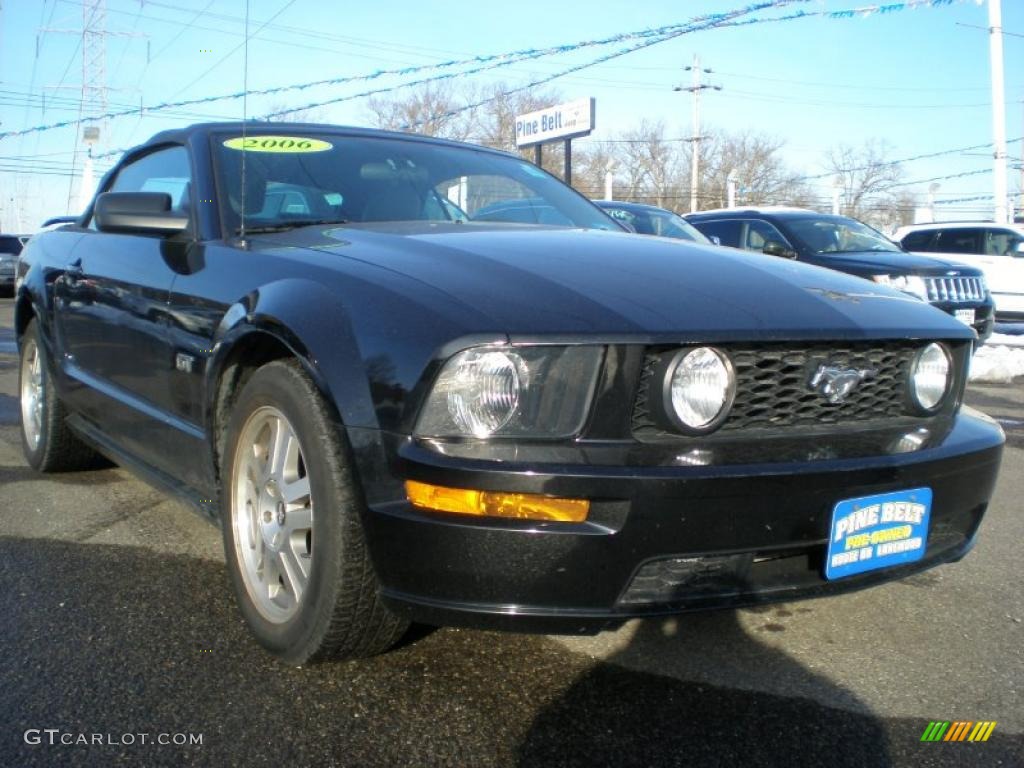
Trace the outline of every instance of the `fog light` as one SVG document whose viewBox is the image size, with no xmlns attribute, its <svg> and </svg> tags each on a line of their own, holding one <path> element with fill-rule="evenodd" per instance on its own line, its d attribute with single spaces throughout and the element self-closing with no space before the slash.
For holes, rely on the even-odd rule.
<svg viewBox="0 0 1024 768">
<path fill-rule="evenodd" d="M 735 394 L 736 383 L 732 365 L 724 353 L 709 347 L 699 347 L 682 351 L 675 360 L 669 372 L 665 394 L 667 412 L 675 418 L 677 425 L 687 432 L 696 433 L 710 432 L 722 423 L 730 408 Z"/>
<path fill-rule="evenodd" d="M 568 522 L 584 522 L 589 512 L 589 500 L 554 498 L 541 495 L 483 491 L 451 488 L 413 481 L 405 481 L 408 500 L 416 507 L 436 511 L 477 516 Z"/>
<path fill-rule="evenodd" d="M 943 346 L 937 343 L 930 343 L 915 357 L 911 371 L 911 394 L 918 407 L 925 412 L 932 412 L 941 405 L 950 387 L 951 379 L 951 361 L 948 353 Z"/>
</svg>

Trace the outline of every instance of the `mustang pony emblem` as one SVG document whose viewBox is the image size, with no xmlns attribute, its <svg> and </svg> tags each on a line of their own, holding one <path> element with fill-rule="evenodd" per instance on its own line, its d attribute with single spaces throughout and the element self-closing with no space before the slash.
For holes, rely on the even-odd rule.
<svg viewBox="0 0 1024 768">
<path fill-rule="evenodd" d="M 877 370 L 869 369 L 842 368 L 825 364 L 820 364 L 809 381 L 809 387 L 823 396 L 829 403 L 838 404 L 844 402 L 848 395 L 864 380 L 877 373 Z"/>
</svg>

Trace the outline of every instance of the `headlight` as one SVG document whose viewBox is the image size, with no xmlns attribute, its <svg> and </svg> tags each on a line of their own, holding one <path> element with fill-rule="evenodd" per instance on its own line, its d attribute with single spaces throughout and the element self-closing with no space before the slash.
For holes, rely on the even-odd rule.
<svg viewBox="0 0 1024 768">
<path fill-rule="evenodd" d="M 871 278 L 876 282 L 888 286 L 900 291 L 914 296 L 924 301 L 928 301 L 928 294 L 926 285 L 923 278 L 915 275 L 875 275 Z"/>
<path fill-rule="evenodd" d="M 948 353 L 944 347 L 937 343 L 931 343 L 919 352 L 914 359 L 911 369 L 910 380 L 910 391 L 915 404 L 924 412 L 932 412 L 940 406 L 950 388 L 951 361 Z"/>
<path fill-rule="evenodd" d="M 724 353 L 709 347 L 698 347 L 680 352 L 668 367 L 664 389 L 665 411 L 683 431 L 693 433 L 705 433 L 711 431 L 721 424 L 731 407 L 735 394 L 735 376 L 732 364 Z"/>
<path fill-rule="evenodd" d="M 416 435 L 426 437 L 509 437 L 562 438 L 576 435 L 582 427 L 595 388 L 604 346 L 494 346 L 468 349 L 456 354 L 445 363 L 426 401 L 417 423 Z"/>
</svg>

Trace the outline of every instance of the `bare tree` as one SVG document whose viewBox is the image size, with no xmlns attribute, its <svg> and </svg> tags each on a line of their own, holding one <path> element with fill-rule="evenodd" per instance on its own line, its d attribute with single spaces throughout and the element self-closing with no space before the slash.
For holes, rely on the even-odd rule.
<svg viewBox="0 0 1024 768">
<path fill-rule="evenodd" d="M 283 122 L 312 123 L 326 122 L 326 119 L 323 109 L 311 108 L 306 108 L 280 115 L 276 115 L 273 120 Z M 282 102 L 275 102 L 270 106 L 269 113 L 279 112 L 290 108 Z"/>
<path fill-rule="evenodd" d="M 882 212 L 895 208 L 900 194 L 893 189 L 902 181 L 903 171 L 901 164 L 888 160 L 889 146 L 883 141 L 874 139 L 866 141 L 859 149 L 843 144 L 827 152 L 825 165 L 830 175 L 834 177 L 842 190 L 842 211 L 850 216 L 867 221 L 882 223 Z"/>
<path fill-rule="evenodd" d="M 713 131 L 708 140 L 702 141 L 703 157 L 700 164 L 703 169 L 701 184 L 701 208 L 707 208 L 726 205 L 728 177 L 733 173 L 737 183 L 737 203 L 743 205 L 802 205 L 811 199 L 810 188 L 797 174 L 786 166 L 780 152 L 786 143 L 781 138 L 749 132 L 731 134 Z"/>
<path fill-rule="evenodd" d="M 592 142 L 577 142 L 573 147 L 573 187 L 583 194 L 593 199 L 599 199 L 605 197 L 605 178 L 608 171 L 612 171 L 614 180 L 616 172 L 621 169 L 621 161 L 618 155 L 616 145 L 605 141 L 596 141 Z M 613 196 L 621 196 L 625 193 L 620 185 L 613 189 Z"/>
<path fill-rule="evenodd" d="M 517 91 L 515 86 L 500 82 L 478 87 L 472 84 L 444 81 L 415 88 L 402 97 L 392 99 L 372 98 L 368 101 L 371 121 L 379 127 L 473 142 L 511 152 L 517 152 L 515 137 L 515 117 L 559 103 L 564 97 L 556 90 L 533 90 Z M 563 172 L 564 154 L 562 144 L 555 143 L 544 147 L 542 167 L 558 176 Z M 533 158 L 533 149 L 518 151 L 524 157 Z"/>
<path fill-rule="evenodd" d="M 616 147 L 616 153 L 619 164 L 618 176 L 625 181 L 624 196 L 628 199 L 650 203 L 661 207 L 672 206 L 678 199 L 682 191 L 680 183 L 683 169 L 680 156 L 679 145 L 666 137 L 664 123 L 642 120 L 639 126 L 622 134 Z"/>
<path fill-rule="evenodd" d="M 472 110 L 465 110 L 465 89 L 461 89 L 449 80 L 436 83 L 429 83 L 410 90 L 405 96 L 391 99 L 372 97 L 366 102 L 371 114 L 371 119 L 377 127 L 393 130 L 420 133 L 426 135 L 461 140 L 468 139 L 473 129 Z"/>
</svg>

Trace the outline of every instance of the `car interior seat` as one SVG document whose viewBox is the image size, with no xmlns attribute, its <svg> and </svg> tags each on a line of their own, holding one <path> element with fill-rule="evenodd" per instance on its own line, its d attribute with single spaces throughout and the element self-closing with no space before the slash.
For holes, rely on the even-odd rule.
<svg viewBox="0 0 1024 768">
<path fill-rule="evenodd" d="M 424 202 L 417 191 L 411 184 L 389 184 L 380 188 L 368 200 L 363 210 L 362 220 L 367 222 L 419 220 L 423 218 Z"/>
</svg>

